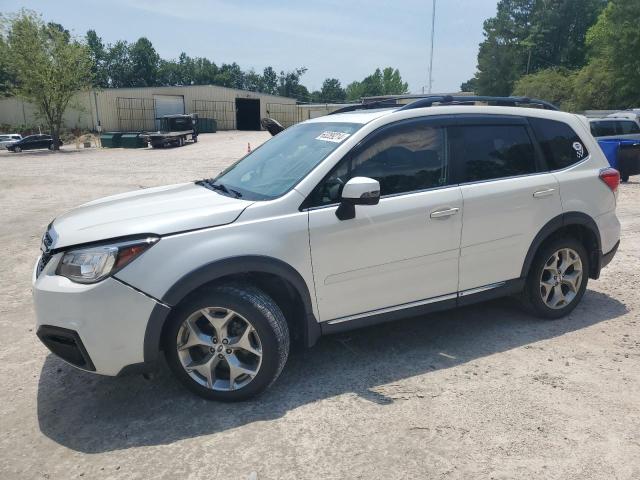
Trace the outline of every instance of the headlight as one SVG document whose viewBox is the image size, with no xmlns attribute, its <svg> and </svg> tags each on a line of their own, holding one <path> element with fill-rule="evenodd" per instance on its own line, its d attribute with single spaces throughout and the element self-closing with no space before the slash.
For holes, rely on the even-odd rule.
<svg viewBox="0 0 640 480">
<path fill-rule="evenodd" d="M 158 241 L 158 237 L 150 237 L 140 240 L 127 241 L 105 245 L 101 245 L 72 250 L 65 252 L 56 270 L 56 274 L 62 276 L 79 283 L 95 283 L 117 272 L 136 258 Z"/>
</svg>

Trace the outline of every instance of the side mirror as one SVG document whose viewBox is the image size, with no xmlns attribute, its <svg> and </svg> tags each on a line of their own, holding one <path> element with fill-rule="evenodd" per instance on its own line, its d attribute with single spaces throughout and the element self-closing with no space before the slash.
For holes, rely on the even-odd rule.
<svg viewBox="0 0 640 480">
<path fill-rule="evenodd" d="M 375 205 L 379 203 L 380 195 L 380 185 L 378 181 L 367 177 L 354 177 L 345 184 L 342 191 L 340 205 L 336 211 L 336 216 L 341 220 L 346 220 L 355 218 L 355 205 Z"/>
</svg>

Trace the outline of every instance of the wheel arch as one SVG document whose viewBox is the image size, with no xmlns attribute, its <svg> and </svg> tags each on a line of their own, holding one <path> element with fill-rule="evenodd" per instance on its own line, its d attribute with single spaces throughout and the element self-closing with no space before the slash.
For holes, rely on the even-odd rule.
<svg viewBox="0 0 640 480">
<path fill-rule="evenodd" d="M 156 361 L 161 349 L 163 332 L 168 319 L 179 304 L 190 295 L 205 287 L 227 280 L 232 281 L 245 281 L 262 289 L 273 298 L 283 311 L 288 322 L 294 327 L 293 331 L 299 334 L 304 346 L 312 346 L 320 336 L 320 327 L 313 312 L 311 295 L 305 281 L 298 271 L 285 262 L 268 256 L 250 255 L 222 259 L 204 265 L 186 274 L 170 287 L 160 300 L 165 304 L 171 307 L 171 311 L 160 310 L 157 315 L 152 314 L 146 327 L 144 350 L 145 363 Z M 288 304 L 290 300 L 294 303 L 290 309 Z"/>
<path fill-rule="evenodd" d="M 589 278 L 597 279 L 600 275 L 602 251 L 600 233 L 596 223 L 589 215 L 581 212 L 566 212 L 552 219 L 544 225 L 535 237 L 526 255 L 521 272 L 521 277 L 526 278 L 536 255 L 540 248 L 549 240 L 563 234 L 568 234 L 578 238 L 583 243 L 589 254 L 590 265 Z"/>
</svg>

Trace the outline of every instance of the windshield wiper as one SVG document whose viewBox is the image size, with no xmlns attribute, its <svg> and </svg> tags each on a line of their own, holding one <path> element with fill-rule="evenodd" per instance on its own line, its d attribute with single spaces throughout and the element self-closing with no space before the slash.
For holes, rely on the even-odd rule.
<svg viewBox="0 0 640 480">
<path fill-rule="evenodd" d="M 236 198 L 241 198 L 242 194 L 238 191 L 233 189 L 228 188 L 223 184 L 219 182 L 216 182 L 211 179 L 205 179 L 194 182 L 197 184 L 213 190 L 221 192 L 226 195 L 232 195 Z"/>
</svg>

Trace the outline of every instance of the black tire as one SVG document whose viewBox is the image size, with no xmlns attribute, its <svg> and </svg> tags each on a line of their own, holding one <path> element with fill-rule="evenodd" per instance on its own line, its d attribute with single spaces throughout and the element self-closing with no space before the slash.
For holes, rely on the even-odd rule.
<svg viewBox="0 0 640 480">
<path fill-rule="evenodd" d="M 193 143 L 197 143 L 198 139 L 197 135 L 194 135 L 192 138 Z"/>
<path fill-rule="evenodd" d="M 18 153 L 22 152 L 22 151 L 21 147 L 15 147 L 13 150 L 13 152 Z"/>
<path fill-rule="evenodd" d="M 523 294 L 525 306 L 535 315 L 544 319 L 557 319 L 568 315 L 579 303 L 586 289 L 588 281 L 590 264 L 588 254 L 584 246 L 576 239 L 572 237 L 562 237 L 550 241 L 544 244 L 537 253 L 530 268 Z M 543 270 L 548 259 L 557 251 L 565 248 L 569 248 L 576 252 L 580 258 L 582 265 L 582 280 L 573 299 L 567 304 L 559 308 L 552 308 L 545 304 L 541 292 L 541 286 L 540 282 Z"/>
<path fill-rule="evenodd" d="M 53 143 L 54 142 L 51 142 L 48 147 L 49 150 L 53 151 L 54 148 Z"/>
<path fill-rule="evenodd" d="M 621 175 L 621 181 L 624 183 L 628 182 L 629 178 L 629 175 L 628 174 L 625 174 Z"/>
<path fill-rule="evenodd" d="M 178 379 L 190 390 L 205 399 L 229 402 L 246 400 L 259 394 L 269 387 L 279 376 L 288 358 L 290 343 L 289 331 L 285 317 L 276 303 L 262 291 L 250 285 L 231 284 L 217 287 L 209 291 L 203 291 L 179 306 L 171 318 L 163 339 L 165 355 L 169 366 Z M 193 313 L 203 308 L 213 306 L 227 308 L 235 311 L 249 321 L 256 331 L 262 344 L 262 362 L 257 374 L 246 386 L 235 390 L 214 390 L 200 384 L 190 377 L 180 362 L 177 351 L 177 336 L 184 321 Z"/>
</svg>

